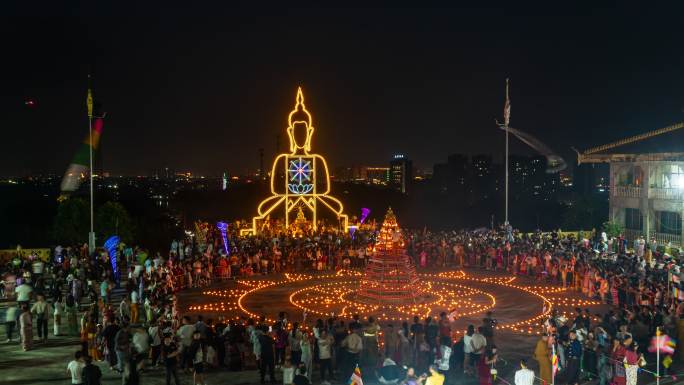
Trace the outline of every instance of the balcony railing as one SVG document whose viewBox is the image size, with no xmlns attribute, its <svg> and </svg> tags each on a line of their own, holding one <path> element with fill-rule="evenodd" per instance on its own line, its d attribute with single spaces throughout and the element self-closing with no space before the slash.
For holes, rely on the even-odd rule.
<svg viewBox="0 0 684 385">
<path fill-rule="evenodd" d="M 630 186 L 614 186 L 614 196 L 623 197 L 629 197 L 638 198 L 642 196 L 642 187 Z"/>
<path fill-rule="evenodd" d="M 674 246 L 682 246 L 681 237 L 681 235 L 662 233 L 655 232 L 654 235 L 658 244 L 667 245 L 665 244 L 670 243 Z"/>
<path fill-rule="evenodd" d="M 679 200 L 683 199 L 684 195 L 684 190 L 679 188 L 663 188 L 651 187 L 649 190 L 649 198 L 655 199 L 674 200 Z"/>
<path fill-rule="evenodd" d="M 631 244 L 634 240 L 643 235 L 643 231 L 642 230 L 624 229 L 623 232 L 625 238 Z"/>
</svg>

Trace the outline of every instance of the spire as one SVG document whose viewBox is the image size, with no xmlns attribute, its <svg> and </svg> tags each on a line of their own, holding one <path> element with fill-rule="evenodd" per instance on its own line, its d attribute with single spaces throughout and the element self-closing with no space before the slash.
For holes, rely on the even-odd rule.
<svg viewBox="0 0 684 385">
<path fill-rule="evenodd" d="M 304 103 L 304 99 L 302 89 L 300 85 L 298 88 L 296 100 L 297 104 L 296 104 L 297 106 L 305 104 Z"/>
<path fill-rule="evenodd" d="M 312 119 L 311 115 L 306 108 L 304 103 L 304 99 L 303 92 L 301 86 L 299 86 L 297 91 L 295 108 L 290 113 L 288 119 L 289 127 L 293 127 L 295 123 L 307 123 L 308 127 L 312 127 Z"/>
</svg>

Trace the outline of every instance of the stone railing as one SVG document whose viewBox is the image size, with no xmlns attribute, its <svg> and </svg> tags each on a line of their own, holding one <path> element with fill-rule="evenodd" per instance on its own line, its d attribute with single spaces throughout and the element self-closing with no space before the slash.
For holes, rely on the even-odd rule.
<svg viewBox="0 0 684 385">
<path fill-rule="evenodd" d="M 682 246 L 681 237 L 681 235 L 662 233 L 655 232 L 654 235 L 658 244 L 667 245 L 665 244 L 670 243 L 674 246 Z"/>
<path fill-rule="evenodd" d="M 631 244 L 634 240 L 643 235 L 643 232 L 640 230 L 628 229 L 624 229 L 623 232 L 624 237 L 628 240 Z M 632 246 L 627 246 L 630 247 Z"/>
<path fill-rule="evenodd" d="M 679 188 L 659 188 L 653 187 L 649 189 L 649 198 L 655 199 L 672 200 L 681 200 L 684 196 L 684 190 Z"/>
</svg>

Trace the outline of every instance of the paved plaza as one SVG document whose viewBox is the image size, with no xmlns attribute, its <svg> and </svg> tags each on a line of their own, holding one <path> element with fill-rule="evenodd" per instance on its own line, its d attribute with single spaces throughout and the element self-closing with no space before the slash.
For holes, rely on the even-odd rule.
<svg viewBox="0 0 684 385">
<path fill-rule="evenodd" d="M 587 300 L 574 291 L 561 290 L 557 287 L 539 283 L 527 277 L 516 278 L 503 274 L 470 269 L 463 271 L 432 271 L 418 273 L 424 281 L 444 282 L 458 287 L 467 295 L 461 313 L 465 313 L 468 306 L 481 306 L 482 311 L 491 308 L 501 327 L 496 331 L 495 342 L 500 352 L 500 360 L 497 366 L 501 383 L 511 382 L 519 360 L 526 357 L 536 370 L 536 365 L 531 357 L 538 335 L 537 318 L 544 310 L 544 302 L 549 301 L 561 312 L 571 313 L 575 306 L 590 308 L 593 314 L 602 314 L 609 307 Z M 280 311 L 288 311 L 292 321 L 303 322 L 303 311 L 290 301 L 293 291 L 304 297 L 292 297 L 295 304 L 307 303 L 313 308 L 311 300 L 305 296 L 307 290 L 329 282 L 339 288 L 342 282 L 354 281 L 353 273 L 334 278 L 323 274 L 304 275 L 275 275 L 220 282 L 209 288 L 186 290 L 178 295 L 181 309 L 203 309 L 185 312 L 193 317 L 199 314 L 215 319 L 220 315 L 230 317 L 245 316 L 245 311 L 273 318 Z M 67 384 L 71 382 L 66 374 L 66 365 L 80 345 L 76 337 L 51 337 L 47 343 L 35 343 L 33 351 L 22 352 L 18 342 L 0 344 L 0 373 L 3 384 Z M 224 369 L 211 369 L 208 374 L 208 384 L 255 384 L 259 382 L 258 372 L 254 370 L 231 372 Z M 461 330 L 471 323 L 479 325 L 483 316 L 482 312 L 461 316 L 457 308 L 454 329 Z M 141 384 L 165 384 L 163 369 L 150 369 L 141 374 Z M 105 363 L 98 363 L 103 373 L 103 384 L 121 384 L 120 374 L 110 370 Z M 192 375 L 181 374 L 182 384 L 192 384 Z M 654 382 L 652 377 L 643 372 L 640 384 Z M 661 384 L 678 383 L 679 379 L 669 377 L 661 380 Z M 306 324 L 311 325 L 319 317 L 315 314 L 308 317 Z M 239 296 L 229 296 L 219 297 L 219 293 L 244 293 Z M 475 383 L 473 379 L 463 378 L 458 382 L 464 384 Z M 317 369 L 314 374 L 314 385 L 319 383 Z M 250 282 L 252 289 L 245 290 L 240 287 Z M 336 383 L 345 384 L 347 379 L 338 379 Z M 272 285 L 264 285 L 263 282 L 278 282 Z M 650 362 L 648 368 L 653 369 L 654 363 Z M 325 300 L 325 292 L 319 297 Z M 674 374 L 679 369 L 675 366 Z"/>
</svg>

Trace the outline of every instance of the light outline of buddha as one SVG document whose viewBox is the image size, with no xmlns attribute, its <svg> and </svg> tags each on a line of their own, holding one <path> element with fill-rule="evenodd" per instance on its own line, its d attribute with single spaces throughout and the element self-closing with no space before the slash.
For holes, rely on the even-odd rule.
<svg viewBox="0 0 684 385">
<path fill-rule="evenodd" d="M 338 218 L 346 231 L 348 227 L 348 217 L 343 212 L 343 205 L 339 200 L 330 195 L 330 181 L 327 163 L 323 157 L 311 152 L 311 139 L 315 129 L 312 121 L 312 117 L 305 105 L 302 89 L 298 87 L 295 107 L 288 116 L 288 126 L 286 130 L 289 138 L 289 153 L 280 154 L 274 160 L 271 173 L 270 184 L 272 195 L 261 202 L 257 209 L 258 215 L 253 218 L 252 228 L 248 232 L 256 233 L 258 228 L 257 222 L 267 217 L 275 210 L 280 207 L 284 210 L 285 228 L 290 227 L 289 214 L 299 206 L 306 207 L 312 216 L 312 229 L 317 230 L 317 208 L 319 203 L 331 210 Z M 320 183 L 325 185 L 323 191 L 319 191 Z M 282 184 L 278 179 L 280 175 L 284 175 Z"/>
</svg>

